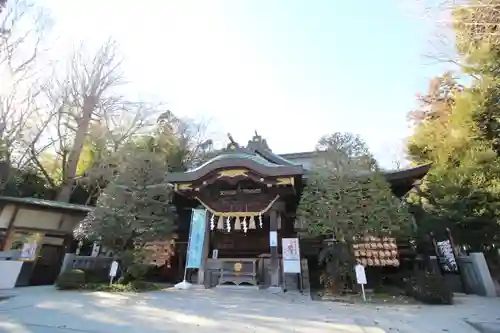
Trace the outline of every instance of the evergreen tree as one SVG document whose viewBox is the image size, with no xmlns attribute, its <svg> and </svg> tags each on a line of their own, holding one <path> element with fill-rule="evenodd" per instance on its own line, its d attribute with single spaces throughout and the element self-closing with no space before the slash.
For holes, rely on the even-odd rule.
<svg viewBox="0 0 500 333">
<path fill-rule="evenodd" d="M 357 135 L 336 133 L 329 137 L 329 144 L 318 146 L 324 149 L 315 162 L 302 195 L 298 210 L 298 215 L 307 222 L 309 234 L 316 236 L 324 236 L 334 238 L 340 241 L 352 240 L 353 236 L 374 235 L 381 235 L 401 231 L 406 233 L 411 225 L 411 218 L 398 199 L 393 195 L 389 185 L 384 176 L 379 170 L 365 143 Z M 319 143 L 327 141 L 324 137 Z"/>
<path fill-rule="evenodd" d="M 93 240 L 97 240 L 108 249 L 112 250 L 116 256 L 120 257 L 128 249 L 142 250 L 146 243 L 155 240 L 161 240 L 171 235 L 174 225 L 175 211 L 171 202 L 172 190 L 164 180 L 167 167 L 163 159 L 156 154 L 145 150 L 132 149 L 127 152 L 124 157 L 118 173 L 113 180 L 102 193 L 95 208 L 87 217 L 79 231 L 81 235 Z"/>
<path fill-rule="evenodd" d="M 310 236 L 322 237 L 336 240 L 321 251 L 320 258 L 326 265 L 326 275 L 322 278 L 324 283 L 330 288 L 346 288 L 355 262 L 351 248 L 355 236 L 394 236 L 407 235 L 411 230 L 411 217 L 406 208 L 392 193 L 390 187 L 383 174 L 379 171 L 375 161 L 363 140 L 356 136 L 349 133 L 335 133 L 330 136 L 322 138 L 317 147 L 320 151 L 314 167 L 310 171 L 306 186 L 303 190 L 297 213 L 299 219 L 305 222 Z"/>
<path fill-rule="evenodd" d="M 451 229 L 457 242 L 480 251 L 499 241 L 500 227 L 500 131 L 500 111 L 498 102 L 500 98 L 500 41 L 498 33 L 500 21 L 497 11 L 500 1 L 496 0 L 487 2 L 476 0 L 470 2 L 471 6 L 460 6 L 453 11 L 456 35 L 457 49 L 463 60 L 462 71 L 470 75 L 474 78 L 470 85 L 453 96 L 453 103 L 449 103 L 447 117 L 439 119 L 427 119 L 417 124 L 408 146 L 410 158 L 417 162 L 424 160 L 433 163 L 433 167 L 420 187 L 418 194 L 410 198 L 413 203 L 420 205 L 424 213 L 419 222 L 421 231 L 439 231 L 447 227 Z"/>
</svg>

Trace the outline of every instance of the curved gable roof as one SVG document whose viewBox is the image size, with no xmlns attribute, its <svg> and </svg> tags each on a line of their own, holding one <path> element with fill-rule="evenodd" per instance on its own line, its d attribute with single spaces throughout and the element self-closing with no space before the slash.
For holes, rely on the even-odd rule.
<svg viewBox="0 0 500 333">
<path fill-rule="evenodd" d="M 303 168 L 299 165 L 280 165 L 272 163 L 261 156 L 244 153 L 225 153 L 215 157 L 198 167 L 184 172 L 166 174 L 166 181 L 171 183 L 182 182 L 188 182 L 197 180 L 212 172 L 219 170 L 226 169 L 243 168 L 255 171 L 255 172 L 264 176 L 299 176 L 303 174 Z"/>
</svg>

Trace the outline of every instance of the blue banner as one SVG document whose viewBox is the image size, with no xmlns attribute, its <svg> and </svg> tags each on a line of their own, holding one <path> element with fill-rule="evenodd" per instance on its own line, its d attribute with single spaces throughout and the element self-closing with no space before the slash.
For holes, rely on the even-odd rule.
<svg viewBox="0 0 500 333">
<path fill-rule="evenodd" d="M 204 240 L 206 228 L 206 209 L 193 209 L 191 218 L 190 231 L 188 243 L 187 259 L 186 268 L 200 268 L 202 260 Z"/>
</svg>

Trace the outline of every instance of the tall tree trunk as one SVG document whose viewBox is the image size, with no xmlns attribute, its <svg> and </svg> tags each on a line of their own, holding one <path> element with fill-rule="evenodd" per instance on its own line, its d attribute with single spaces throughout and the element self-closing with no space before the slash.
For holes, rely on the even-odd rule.
<svg viewBox="0 0 500 333">
<path fill-rule="evenodd" d="M 82 151 L 86 136 L 89 130 L 92 113 L 96 105 L 97 99 L 95 96 L 85 96 L 83 103 L 82 114 L 80 120 L 78 121 L 78 125 L 71 151 L 69 155 L 66 167 L 64 168 L 63 181 L 56 199 L 58 201 L 65 202 L 69 202 L 74 186 L 74 180 L 76 175 L 79 159 Z"/>
</svg>

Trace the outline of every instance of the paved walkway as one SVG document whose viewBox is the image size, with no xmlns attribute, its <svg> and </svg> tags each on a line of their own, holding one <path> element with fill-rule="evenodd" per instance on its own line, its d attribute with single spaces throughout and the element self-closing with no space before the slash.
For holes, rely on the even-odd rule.
<svg viewBox="0 0 500 333">
<path fill-rule="evenodd" d="M 92 332 L 108 333 L 151 332 L 222 332 L 233 333 L 248 332 L 269 333 L 273 332 L 342 333 L 437 333 L 441 332 L 460 333 L 477 333 L 464 319 L 476 322 L 490 321 L 500 321 L 500 298 L 458 297 L 455 306 L 416 306 L 412 305 L 394 306 L 352 305 L 312 301 L 305 296 L 287 294 L 275 295 L 260 291 L 215 290 L 171 290 L 139 294 L 119 294 L 57 291 L 50 287 L 30 287 L 15 289 L 16 296 L 0 303 L 0 332 L 19 333 L 49 333 Z"/>
</svg>

